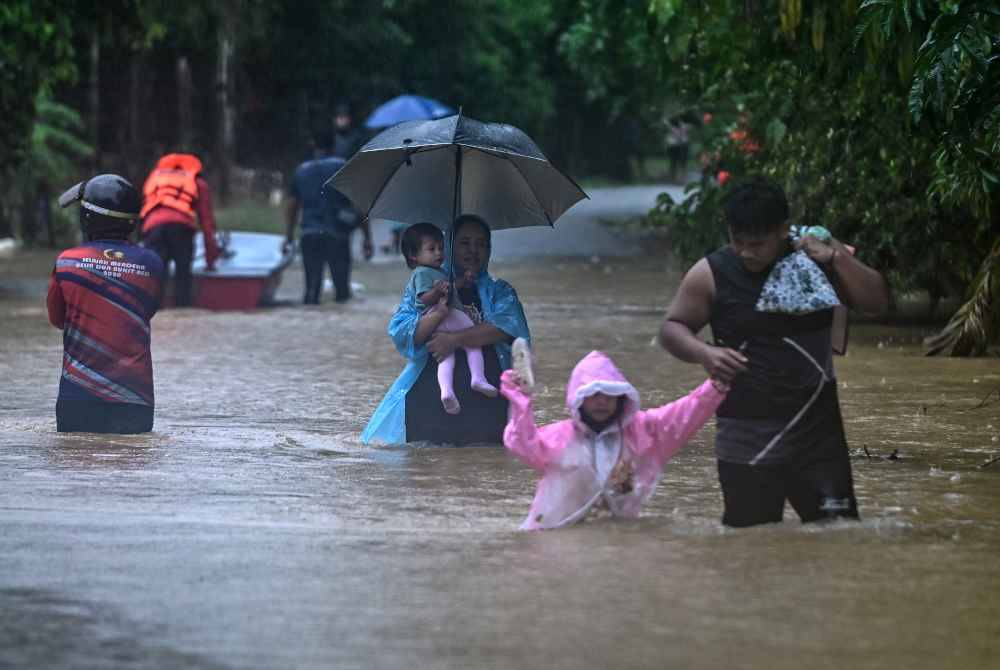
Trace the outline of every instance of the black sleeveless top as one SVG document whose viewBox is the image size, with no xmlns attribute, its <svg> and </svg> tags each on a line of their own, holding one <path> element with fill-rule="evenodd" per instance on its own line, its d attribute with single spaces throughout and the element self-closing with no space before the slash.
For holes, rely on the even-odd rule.
<svg viewBox="0 0 1000 670">
<path fill-rule="evenodd" d="M 749 272 L 731 247 L 726 246 L 707 256 L 715 284 L 715 298 L 712 306 L 710 324 L 716 345 L 742 350 L 749 359 L 749 371 L 736 377 L 726 399 L 718 409 L 717 416 L 729 418 L 787 420 L 794 416 L 813 393 L 822 376 L 811 362 L 782 338 L 789 338 L 813 357 L 832 380 L 831 339 L 832 309 L 803 315 L 756 312 L 755 306 L 772 266 L 759 273 Z M 790 245 L 785 255 L 792 252 Z"/>
</svg>

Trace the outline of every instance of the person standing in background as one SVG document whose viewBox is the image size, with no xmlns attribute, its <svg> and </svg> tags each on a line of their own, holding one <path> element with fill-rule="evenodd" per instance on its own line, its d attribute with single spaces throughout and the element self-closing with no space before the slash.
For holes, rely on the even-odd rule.
<svg viewBox="0 0 1000 670">
<path fill-rule="evenodd" d="M 143 189 L 144 201 L 141 212 L 143 244 L 158 254 L 166 265 L 172 259 L 175 267 L 174 289 L 175 305 L 179 307 L 191 306 L 192 300 L 192 279 L 191 268 L 194 250 L 194 236 L 200 227 L 204 237 L 206 269 L 213 272 L 220 252 L 215 236 L 215 222 L 210 188 L 202 175 L 202 163 L 195 155 L 183 153 L 171 153 L 162 157 L 146 179 Z"/>
<path fill-rule="evenodd" d="M 305 285 L 304 304 L 319 304 L 323 281 L 324 266 L 329 266 L 334 285 L 336 302 L 343 303 L 350 299 L 351 240 L 354 229 L 360 226 L 364 235 L 363 250 L 366 260 L 374 254 L 370 228 L 367 220 L 362 220 L 347 198 L 335 190 L 324 191 L 323 185 L 344 166 L 345 159 L 330 155 L 329 142 L 319 142 L 320 156 L 299 165 L 291 180 L 289 198 L 285 209 L 286 229 L 285 251 L 290 250 L 294 243 L 296 227 L 302 219 L 300 245 L 305 273 Z"/>
<path fill-rule="evenodd" d="M 350 107 L 345 103 L 340 103 L 335 107 L 334 124 L 334 137 L 332 155 L 348 161 L 361 147 L 365 140 L 364 132 L 354 126 Z"/>
</svg>

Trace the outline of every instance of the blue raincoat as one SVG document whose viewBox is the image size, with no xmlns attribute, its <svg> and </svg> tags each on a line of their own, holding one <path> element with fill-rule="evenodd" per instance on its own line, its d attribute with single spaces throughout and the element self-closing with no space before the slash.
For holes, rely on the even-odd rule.
<svg viewBox="0 0 1000 670">
<path fill-rule="evenodd" d="M 406 366 L 390 388 L 360 436 L 364 444 L 378 443 L 397 444 L 406 443 L 406 395 L 420 377 L 429 355 L 425 345 L 414 343 L 414 336 L 421 313 L 412 286 L 408 285 L 388 327 L 388 334 L 399 352 L 408 360 Z M 486 270 L 488 259 L 476 280 L 484 321 L 498 328 L 514 338 L 520 337 L 530 340 L 530 335 L 522 306 L 513 287 L 504 280 L 493 278 Z M 511 367 L 511 346 L 504 342 L 494 343 L 501 371 Z"/>
</svg>

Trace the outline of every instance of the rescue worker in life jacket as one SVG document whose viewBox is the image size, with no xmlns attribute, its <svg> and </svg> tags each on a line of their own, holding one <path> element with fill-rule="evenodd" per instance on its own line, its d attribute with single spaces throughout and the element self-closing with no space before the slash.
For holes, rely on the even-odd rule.
<svg viewBox="0 0 1000 670">
<path fill-rule="evenodd" d="M 156 252 L 166 265 L 172 259 L 175 267 L 174 291 L 175 305 L 179 307 L 189 306 L 192 301 L 192 281 L 191 268 L 194 246 L 194 237 L 200 225 L 204 238 L 206 269 L 213 272 L 219 251 L 215 236 L 215 224 L 210 187 L 201 176 L 202 163 L 195 155 L 173 152 L 162 157 L 147 178 L 143 188 L 144 203 L 141 211 L 143 244 Z"/>
<path fill-rule="evenodd" d="M 83 245 L 61 252 L 56 262 L 48 290 L 47 307 L 50 324 L 63 330 L 64 352 L 56 411 L 58 432 L 139 433 L 152 430 L 154 404 L 149 322 L 158 309 L 164 264 L 155 253 L 129 242 L 139 216 L 141 199 L 135 187 L 119 175 L 103 174 L 71 187 L 58 200 L 62 207 L 80 201 L 80 225 L 86 236 Z"/>
</svg>

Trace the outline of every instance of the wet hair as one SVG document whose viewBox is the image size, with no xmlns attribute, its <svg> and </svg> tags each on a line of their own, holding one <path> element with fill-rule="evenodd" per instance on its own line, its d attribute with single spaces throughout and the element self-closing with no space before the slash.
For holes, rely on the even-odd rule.
<svg viewBox="0 0 1000 670">
<path fill-rule="evenodd" d="M 471 214 L 463 214 L 455 218 L 453 229 L 455 233 L 463 226 L 467 224 L 472 223 L 479 225 L 485 234 L 486 238 L 487 247 L 491 247 L 491 229 L 484 219 L 477 215 Z"/>
<path fill-rule="evenodd" d="M 782 188 L 772 181 L 759 177 L 747 180 L 735 186 L 726 197 L 724 204 L 725 223 L 733 234 L 738 235 L 759 236 L 771 233 L 779 229 L 789 219 L 789 209 L 786 197 Z"/>
<path fill-rule="evenodd" d="M 442 231 L 431 223 L 422 222 L 411 225 L 404 231 L 400 240 L 400 249 L 408 267 L 411 269 L 415 268 L 417 264 L 414 259 L 419 253 L 425 239 L 431 239 L 435 241 L 443 241 L 444 237 Z"/>
</svg>

